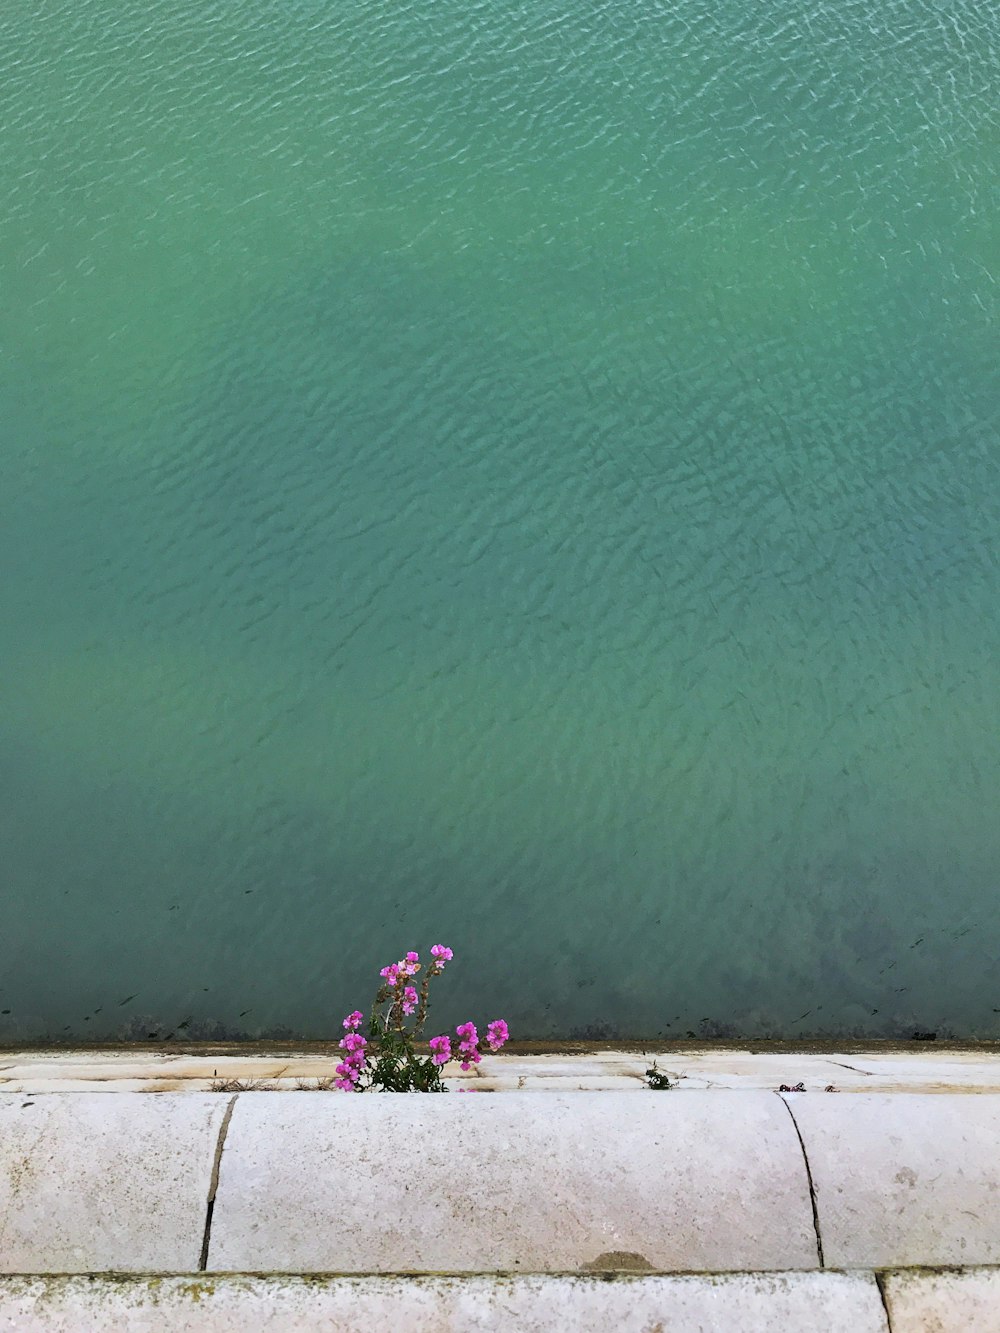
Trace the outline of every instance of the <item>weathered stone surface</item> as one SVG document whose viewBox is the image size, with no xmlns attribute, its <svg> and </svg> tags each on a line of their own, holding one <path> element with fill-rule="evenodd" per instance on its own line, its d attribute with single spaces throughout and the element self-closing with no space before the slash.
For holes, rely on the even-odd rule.
<svg viewBox="0 0 1000 1333">
<path fill-rule="evenodd" d="M 678 1093 L 703 1089 L 772 1090 L 802 1081 L 810 1091 L 820 1091 L 832 1084 L 841 1092 L 1000 1092 L 1000 1055 L 981 1050 L 951 1050 L 935 1046 L 924 1050 L 839 1053 L 751 1051 L 738 1049 L 674 1050 L 658 1055 L 659 1066 L 675 1080 Z M 340 1055 L 334 1047 L 328 1054 L 293 1049 L 266 1055 L 234 1049 L 230 1054 L 156 1051 L 15 1052 L 0 1057 L 0 1091 L 26 1092 L 210 1091 L 217 1080 L 261 1081 L 276 1088 L 294 1090 L 300 1082 L 329 1077 Z M 507 1053 L 488 1057 L 466 1074 L 452 1064 L 445 1077 L 451 1086 L 472 1086 L 493 1091 L 619 1090 L 646 1093 L 644 1074 L 654 1056 L 637 1052 L 595 1049 L 572 1054 Z"/>
<path fill-rule="evenodd" d="M 808 1094 L 787 1097 L 799 1126 L 811 1168 L 826 1264 L 836 1267 L 877 1267 L 995 1264 L 1000 1262 L 1000 1095 L 860 1095 L 848 1098 Z"/>
<path fill-rule="evenodd" d="M 894 1333 L 1000 1333 L 1000 1271 L 993 1269 L 975 1269 L 961 1272 L 887 1274 L 884 1279 L 886 1299 Z"/>
<path fill-rule="evenodd" d="M 74 1273 L 110 1271 L 184 1271 L 198 1268 L 211 1175 L 219 1129 L 227 1106 L 226 1098 L 200 1094 L 152 1096 L 141 1094 L 26 1097 L 7 1094 L 0 1096 L 0 1273 Z"/>
<path fill-rule="evenodd" d="M 630 1094 L 578 1092 L 537 1098 L 476 1095 L 341 1097 L 320 1093 L 238 1098 L 223 1157 L 208 1268 L 242 1272 L 362 1272 L 579 1271 L 613 1251 L 630 1255 L 632 1264 L 671 1272 L 806 1268 L 818 1265 L 807 1178 L 795 1129 L 780 1099 L 771 1094 Z"/>
<path fill-rule="evenodd" d="M 658 1327 L 676 1333 L 761 1333 L 783 1328 L 802 1333 L 886 1333 L 884 1313 L 871 1275 L 814 1273 L 629 1278 L 612 1281 L 577 1277 L 363 1278 L 306 1279 L 199 1276 L 119 1281 L 73 1279 L 7 1279 L 0 1282 L 0 1332 L 7 1333 L 76 1333 L 91 1328 L 111 1333 L 240 1333 L 265 1328 L 287 1333 L 368 1333 L 374 1329 L 394 1329 L 412 1333 L 546 1333 L 570 1328 L 576 1333 L 648 1333 Z"/>
</svg>

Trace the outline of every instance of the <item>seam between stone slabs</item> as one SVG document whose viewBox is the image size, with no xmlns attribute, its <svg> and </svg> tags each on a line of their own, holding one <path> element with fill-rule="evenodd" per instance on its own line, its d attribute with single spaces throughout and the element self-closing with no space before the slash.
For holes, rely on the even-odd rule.
<svg viewBox="0 0 1000 1333">
<path fill-rule="evenodd" d="M 207 1271 L 207 1264 L 215 1202 L 218 1189 L 222 1154 L 238 1094 L 232 1096 L 226 1108 L 220 1127 L 213 1162 L 206 1205 L 206 1212 L 198 1271 Z"/>
<path fill-rule="evenodd" d="M 889 1333 L 893 1333 L 893 1327 L 891 1314 L 885 1284 L 885 1279 L 886 1273 L 882 1270 L 874 1270 L 874 1277 L 885 1316 L 886 1326 Z"/>
<path fill-rule="evenodd" d="M 791 1118 L 800 1146 L 807 1176 L 819 1265 L 820 1269 L 825 1269 L 824 1253 L 814 1184 L 807 1152 L 803 1138 L 792 1108 L 787 1099 L 779 1093 L 779 1098 L 783 1103 Z"/>
</svg>

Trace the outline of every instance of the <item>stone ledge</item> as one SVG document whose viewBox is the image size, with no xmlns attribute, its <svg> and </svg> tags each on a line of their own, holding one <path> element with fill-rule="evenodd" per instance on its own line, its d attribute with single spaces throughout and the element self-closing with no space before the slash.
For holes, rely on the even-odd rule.
<svg viewBox="0 0 1000 1333">
<path fill-rule="evenodd" d="M 673 1333 L 766 1333 L 789 1328 L 799 1333 L 944 1333 L 995 1333 L 1000 1325 L 1000 1268 L 943 1271 L 890 1271 L 879 1274 L 886 1301 L 883 1307 L 874 1273 L 859 1271 L 627 1276 L 611 1280 L 575 1275 L 471 1275 L 467 1277 L 178 1275 L 146 1277 L 19 1276 L 0 1278 L 0 1333 L 71 1333 L 96 1328 L 112 1333 L 245 1333 L 246 1329 L 266 1328 L 288 1333 L 368 1333 L 371 1328 L 390 1327 L 413 1333 L 544 1333 L 569 1326 L 581 1333 L 644 1333 L 661 1326 Z"/>
<path fill-rule="evenodd" d="M 159 1098 L 136 1096 L 112 1098 L 82 1094 L 71 1097 L 0 1097 L 0 1272 L 188 1271 L 198 1268 L 204 1231 L 208 1188 L 227 1099 L 200 1094 Z"/>
<path fill-rule="evenodd" d="M 411 1333 L 548 1333 L 555 1329 L 573 1329 L 575 1333 L 646 1333 L 658 1327 L 676 1333 L 769 1333 L 776 1329 L 830 1333 L 888 1333 L 883 1306 L 872 1274 L 818 1273 L 651 1276 L 606 1280 L 575 1276 L 535 1277 L 522 1276 L 301 1278 L 198 1275 L 129 1280 L 64 1278 L 0 1279 L 0 1330 L 12 1333 L 72 1333 L 95 1328 L 112 1333 L 229 1333 L 264 1328 L 290 1333 L 369 1333 L 373 1329 L 396 1329 Z"/>
<path fill-rule="evenodd" d="M 239 1097 L 222 1160 L 208 1268 L 244 1272 L 386 1272 L 579 1271 L 591 1265 L 673 1271 L 814 1268 L 818 1259 L 808 1181 L 795 1129 L 779 1097 L 755 1091 L 722 1100 L 709 1093 L 638 1098 L 611 1092 L 535 1098 L 415 1097 L 403 1094 L 332 1099 L 326 1094 Z"/>
<path fill-rule="evenodd" d="M 917 1095 L 901 1098 L 885 1095 L 860 1096 L 847 1099 L 796 1094 L 785 1097 L 795 1116 L 810 1166 L 826 1262 L 832 1266 L 890 1268 L 918 1265 L 987 1265 L 1000 1263 L 1000 1096 L 965 1097 Z"/>
<path fill-rule="evenodd" d="M 1000 1263 L 1000 1096 L 787 1094 L 710 1091 L 636 1095 L 611 1091 L 528 1097 L 281 1094 L 0 1095 L 0 1272 L 172 1272 L 208 1269 L 250 1272 L 413 1272 L 724 1271 L 821 1267 L 818 1242 L 830 1267 L 883 1268 Z"/>
<path fill-rule="evenodd" d="M 777 1051 L 715 1047 L 698 1050 L 687 1048 L 643 1052 L 603 1049 L 576 1054 L 507 1054 L 485 1057 L 481 1065 L 465 1074 L 453 1067 L 446 1080 L 451 1087 L 472 1086 L 483 1091 L 547 1091 L 592 1090 L 647 1091 L 643 1076 L 653 1059 L 676 1081 L 676 1091 L 774 1089 L 803 1082 L 808 1091 L 821 1091 L 831 1085 L 843 1093 L 907 1092 L 1000 1093 L 1000 1051 L 933 1048 L 917 1050 Z M 45 1092 L 210 1091 L 217 1082 L 231 1080 L 266 1084 L 283 1091 L 330 1076 L 338 1055 L 293 1050 L 268 1054 L 236 1050 L 224 1053 L 171 1052 L 142 1050 L 20 1051 L 0 1054 L 0 1091 L 40 1094 Z"/>
<path fill-rule="evenodd" d="M 944 1272 L 893 1272 L 882 1277 L 885 1296 L 893 1333 L 996 1333 L 1000 1326 L 1000 1268 L 987 1268 Z"/>
</svg>

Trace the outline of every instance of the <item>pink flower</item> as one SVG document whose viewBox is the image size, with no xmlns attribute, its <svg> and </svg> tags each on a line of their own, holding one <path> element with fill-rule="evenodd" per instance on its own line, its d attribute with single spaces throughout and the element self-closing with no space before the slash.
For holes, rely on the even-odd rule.
<svg viewBox="0 0 1000 1333">
<path fill-rule="evenodd" d="M 355 1011 L 344 1019 L 343 1025 L 347 1030 L 337 1045 L 345 1053 L 341 1062 L 336 1067 L 337 1078 L 334 1085 L 340 1090 L 349 1091 L 356 1089 L 367 1062 L 366 1050 L 368 1043 L 367 1039 L 356 1030 L 363 1020 L 361 1011 Z"/>
<path fill-rule="evenodd" d="M 446 946 L 438 944 L 431 947 L 431 955 L 439 971 L 443 969 L 445 963 L 453 958 L 453 951 Z"/>
<path fill-rule="evenodd" d="M 335 1085 L 339 1090 L 350 1091 L 355 1089 L 365 1065 L 365 1055 L 363 1049 L 352 1050 L 336 1068 L 336 1073 L 338 1077 L 335 1081 Z"/>
<path fill-rule="evenodd" d="M 411 951 L 402 959 L 395 963 L 391 964 L 380 970 L 380 974 L 390 987 L 396 987 L 406 978 L 413 976 L 420 970 L 419 955 Z"/>
<path fill-rule="evenodd" d="M 410 977 L 414 975 L 420 970 L 419 957 L 418 953 L 410 951 L 396 964 L 401 977 Z"/>
<path fill-rule="evenodd" d="M 462 1039 L 459 1045 L 459 1052 L 462 1057 L 461 1069 L 468 1071 L 472 1064 L 477 1064 L 482 1060 L 478 1048 L 478 1034 L 475 1024 L 468 1022 L 457 1026 L 456 1031 L 458 1035 Z"/>
<path fill-rule="evenodd" d="M 434 1063 L 440 1066 L 446 1064 L 452 1057 L 450 1036 L 442 1035 L 430 1039 L 429 1045 L 433 1053 L 432 1059 Z"/>
<path fill-rule="evenodd" d="M 487 1034 L 487 1042 L 491 1050 L 497 1051 L 509 1040 L 509 1032 L 507 1024 L 504 1020 L 495 1020 L 488 1025 Z"/>
<path fill-rule="evenodd" d="M 417 991 L 411 984 L 404 988 L 403 996 L 402 1013 L 407 1016 L 412 1015 L 416 1010 L 419 998 Z"/>
</svg>

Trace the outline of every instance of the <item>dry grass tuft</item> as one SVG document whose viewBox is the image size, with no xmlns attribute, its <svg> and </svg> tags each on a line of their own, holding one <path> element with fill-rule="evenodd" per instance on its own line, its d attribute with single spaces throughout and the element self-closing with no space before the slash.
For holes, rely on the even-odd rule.
<svg viewBox="0 0 1000 1333">
<path fill-rule="evenodd" d="M 265 1080 L 235 1079 L 215 1080 L 211 1086 L 211 1092 L 228 1093 L 235 1093 L 265 1091 L 274 1090 L 275 1085 Z"/>
</svg>

